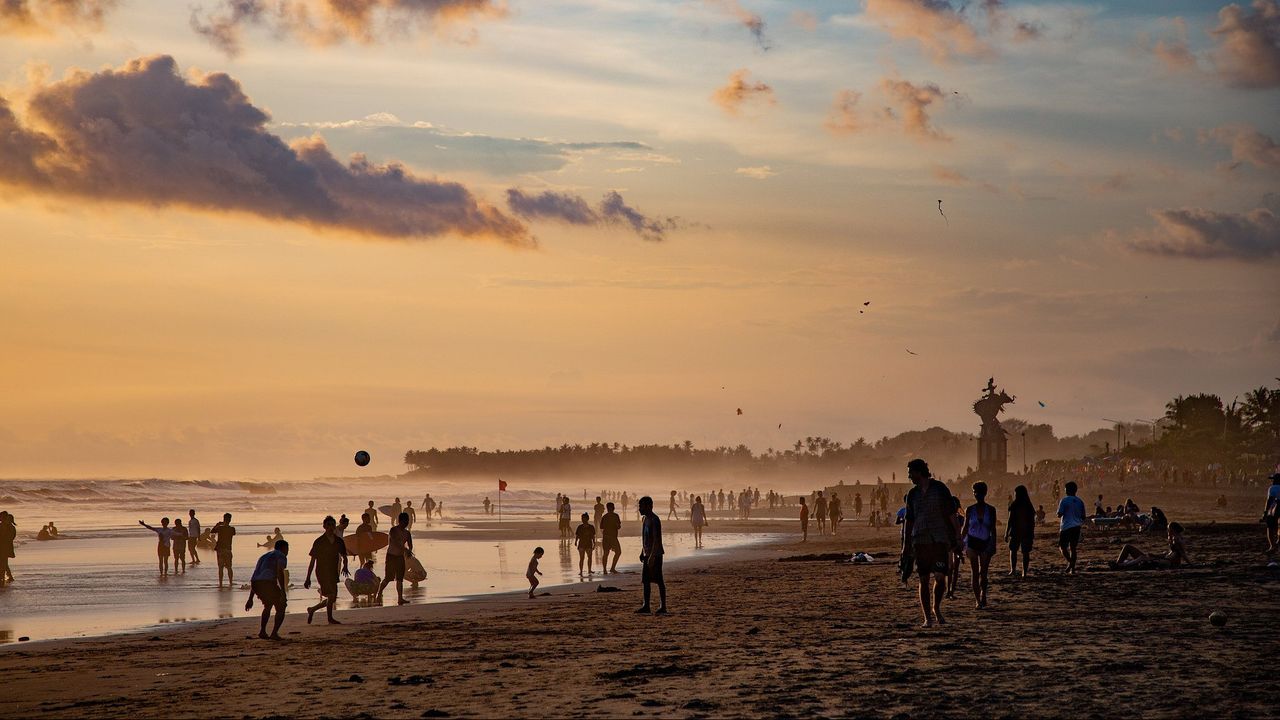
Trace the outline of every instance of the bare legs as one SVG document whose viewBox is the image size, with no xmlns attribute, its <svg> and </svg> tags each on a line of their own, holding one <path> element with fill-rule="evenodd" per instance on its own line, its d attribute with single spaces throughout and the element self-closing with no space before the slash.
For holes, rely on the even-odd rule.
<svg viewBox="0 0 1280 720">
<path fill-rule="evenodd" d="M 948 580 L 947 573 L 941 572 L 933 572 L 931 573 L 920 573 L 919 597 L 923 614 L 925 618 L 924 627 L 933 627 L 935 620 L 939 624 L 946 624 L 941 612 L 941 606 Z M 933 586 L 932 599 L 930 595 L 930 580 L 932 576 Z"/>
<path fill-rule="evenodd" d="M 972 588 L 975 598 L 975 607 L 984 608 L 986 604 L 989 581 L 988 577 L 990 561 L 992 556 L 984 553 L 980 553 L 970 550 L 968 554 L 970 564 Z"/>
</svg>

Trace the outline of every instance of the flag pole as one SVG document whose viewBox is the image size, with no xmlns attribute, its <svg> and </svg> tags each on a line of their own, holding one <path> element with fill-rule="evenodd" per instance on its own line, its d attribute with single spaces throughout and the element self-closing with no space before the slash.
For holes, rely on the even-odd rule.
<svg viewBox="0 0 1280 720">
<path fill-rule="evenodd" d="M 502 520 L 502 507 L 501 503 L 502 499 L 502 482 L 500 477 L 499 480 L 498 504 L 499 524 Z"/>
</svg>

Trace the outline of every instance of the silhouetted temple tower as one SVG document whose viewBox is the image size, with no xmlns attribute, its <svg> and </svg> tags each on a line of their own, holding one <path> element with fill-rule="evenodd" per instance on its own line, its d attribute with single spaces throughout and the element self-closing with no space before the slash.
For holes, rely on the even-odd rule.
<svg viewBox="0 0 1280 720">
<path fill-rule="evenodd" d="M 978 442 L 978 471 L 980 475 L 1002 476 L 1007 474 L 1007 434 L 1003 429 L 997 417 L 1005 405 L 1014 403 L 1015 398 L 996 388 L 994 378 L 990 378 L 984 394 L 973 406 L 974 411 L 983 420 Z"/>
</svg>

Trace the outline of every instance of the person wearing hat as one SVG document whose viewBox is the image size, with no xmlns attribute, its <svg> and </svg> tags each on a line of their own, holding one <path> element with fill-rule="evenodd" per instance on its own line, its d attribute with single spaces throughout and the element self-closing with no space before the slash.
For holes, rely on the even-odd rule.
<svg viewBox="0 0 1280 720">
<path fill-rule="evenodd" d="M 1275 473 L 1270 476 L 1272 483 L 1268 490 L 1263 519 L 1267 527 L 1268 554 L 1274 554 L 1280 547 L 1280 539 L 1278 531 L 1280 524 L 1280 473 Z"/>
</svg>

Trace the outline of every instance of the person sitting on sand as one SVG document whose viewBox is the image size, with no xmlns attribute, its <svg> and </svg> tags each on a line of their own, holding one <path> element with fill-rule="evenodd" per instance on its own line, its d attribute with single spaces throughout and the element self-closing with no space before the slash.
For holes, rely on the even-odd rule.
<svg viewBox="0 0 1280 720">
<path fill-rule="evenodd" d="M 1130 570 L 1175 569 L 1189 562 L 1182 524 L 1173 522 L 1168 525 L 1167 539 L 1169 550 L 1163 555 L 1149 554 L 1130 544 L 1124 545 L 1117 559 L 1110 564 L 1113 569 Z"/>
<path fill-rule="evenodd" d="M 1141 532 L 1162 532 L 1167 530 L 1168 522 L 1166 514 L 1158 507 L 1152 506 L 1150 515 Z"/>
<path fill-rule="evenodd" d="M 606 513 L 601 517 L 600 528 L 602 539 L 602 568 L 605 572 L 616 573 L 616 567 L 621 555 L 621 549 L 619 535 L 621 524 L 621 518 L 615 510 L 615 504 L 610 502 L 606 504 Z M 611 565 L 609 559 L 611 552 L 614 556 Z"/>
<path fill-rule="evenodd" d="M 246 611 L 252 610 L 254 596 L 259 598 L 263 605 L 259 635 L 259 639 L 281 640 L 279 632 L 285 617 L 287 601 L 287 589 L 286 570 L 289 545 L 285 540 L 279 540 L 274 543 L 273 549 L 262 555 L 257 562 L 251 578 L 251 591 L 245 606 Z M 273 629 L 269 636 L 266 631 L 266 625 L 274 607 L 276 613 Z"/>
<path fill-rule="evenodd" d="M 354 599 L 358 601 L 361 596 L 367 596 L 371 599 L 377 595 L 381 580 L 374 571 L 374 560 L 367 560 L 355 573 L 353 577 L 346 580 L 345 585 Z"/>
<path fill-rule="evenodd" d="M 259 544 L 259 547 L 273 548 L 276 542 L 283 540 L 283 536 L 279 527 L 275 527 L 273 533 L 267 535 L 264 543 Z"/>
<path fill-rule="evenodd" d="M 48 523 L 49 533 L 52 538 L 58 538 L 58 530 L 52 520 Z"/>
<path fill-rule="evenodd" d="M 340 564 L 342 576 L 349 575 L 346 548 L 342 538 L 336 535 L 336 522 L 332 516 L 326 516 L 322 524 L 324 531 L 313 543 L 310 553 L 310 560 L 303 588 L 310 589 L 311 579 L 314 570 L 322 599 L 314 606 L 307 608 L 308 624 L 312 623 L 315 612 L 322 608 L 326 608 L 328 623 L 333 624 L 341 624 L 332 616 L 336 601 Z"/>
<path fill-rule="evenodd" d="M 542 574 L 538 567 L 539 561 L 543 556 L 545 551 L 542 547 L 536 547 L 533 552 L 532 556 L 527 568 L 526 577 L 530 584 L 528 596 L 531 600 L 535 597 L 534 593 L 539 584 L 537 576 Z"/>
<path fill-rule="evenodd" d="M 46 523 L 37 534 L 37 540 L 51 540 L 52 538 L 49 532 L 48 526 Z"/>
<path fill-rule="evenodd" d="M 168 576 L 170 550 L 174 533 L 173 529 L 169 527 L 169 517 L 163 517 L 161 523 L 161 527 L 157 528 L 149 525 L 140 519 L 139 524 L 157 535 L 158 543 L 157 548 L 159 569 L 161 576 Z"/>
<path fill-rule="evenodd" d="M 588 575 L 593 574 L 592 561 L 595 544 L 596 528 L 590 524 L 590 514 L 583 512 L 581 516 L 581 523 L 575 531 L 575 544 L 578 550 L 579 558 L 579 576 L 583 575 L 584 559 Z"/>
<path fill-rule="evenodd" d="M 0 584 L 12 583 L 14 579 L 9 560 L 15 557 L 16 535 L 16 523 L 13 516 L 6 511 L 0 511 Z"/>
</svg>

